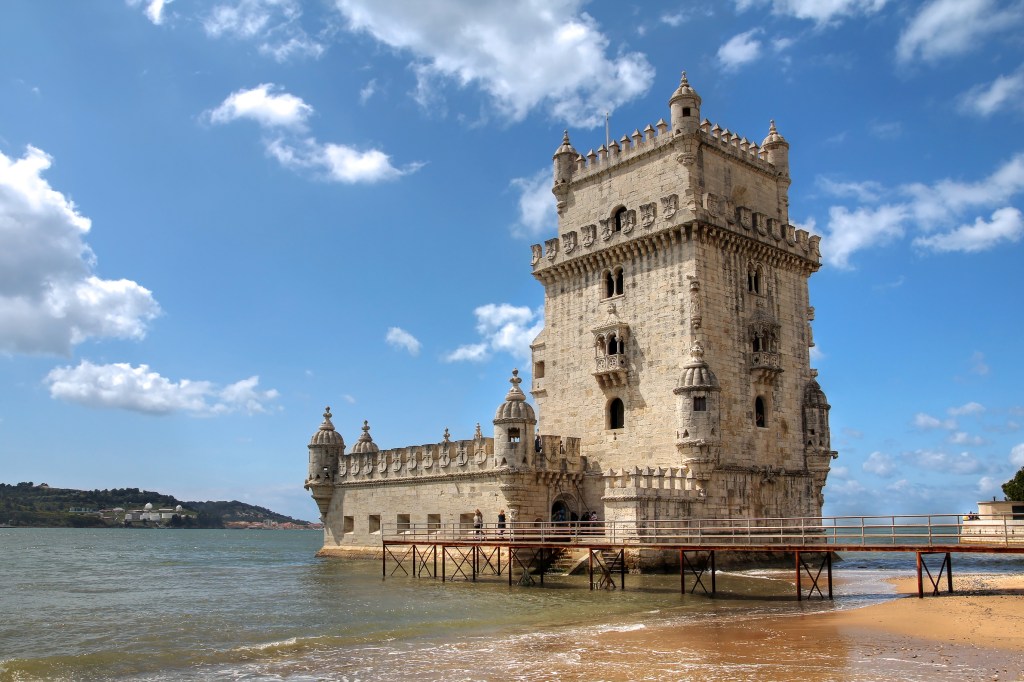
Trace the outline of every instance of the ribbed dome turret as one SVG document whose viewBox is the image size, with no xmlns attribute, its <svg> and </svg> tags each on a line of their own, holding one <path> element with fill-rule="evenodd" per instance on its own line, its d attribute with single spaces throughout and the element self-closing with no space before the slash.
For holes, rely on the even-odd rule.
<svg viewBox="0 0 1024 682">
<path fill-rule="evenodd" d="M 830 409 L 827 398 L 816 379 L 812 378 L 805 388 L 803 404 L 804 407 L 814 407 Z"/>
<path fill-rule="evenodd" d="M 762 148 L 780 145 L 784 145 L 788 147 L 788 143 L 782 135 L 778 133 L 774 120 L 770 120 L 770 126 L 769 133 L 762 143 Z"/>
<path fill-rule="evenodd" d="M 561 144 L 554 153 L 553 157 L 557 157 L 558 155 L 567 153 L 571 155 L 571 159 L 574 161 L 579 154 L 573 147 L 570 142 L 567 130 L 563 131 L 563 139 Z"/>
<path fill-rule="evenodd" d="M 683 71 L 681 76 L 680 85 L 674 92 L 670 99 L 670 103 L 674 100 L 682 97 L 689 98 L 696 103 L 696 106 L 699 107 L 702 101 L 699 95 L 691 86 L 688 81 L 685 70 Z"/>
<path fill-rule="evenodd" d="M 315 446 L 339 446 L 344 447 L 345 443 L 341 435 L 336 431 L 331 419 L 330 407 L 325 407 L 324 420 L 317 432 L 314 433 L 310 441 L 310 445 Z"/>
<path fill-rule="evenodd" d="M 370 435 L 368 421 L 364 420 L 362 428 L 362 433 L 356 442 L 352 447 L 350 454 L 366 454 L 379 452 L 379 447 L 373 441 Z"/>
<path fill-rule="evenodd" d="M 513 421 L 522 422 L 536 423 L 535 413 L 531 405 L 527 404 L 525 395 L 519 387 L 522 380 L 518 376 L 518 369 L 513 369 L 513 377 L 509 380 L 512 385 L 503 403 L 497 409 L 494 420 L 495 424 Z"/>
<path fill-rule="evenodd" d="M 698 341 L 691 348 L 691 361 L 684 366 L 678 385 L 680 389 L 716 389 L 720 386 L 717 378 L 703 358 L 704 354 L 702 347 Z"/>
</svg>

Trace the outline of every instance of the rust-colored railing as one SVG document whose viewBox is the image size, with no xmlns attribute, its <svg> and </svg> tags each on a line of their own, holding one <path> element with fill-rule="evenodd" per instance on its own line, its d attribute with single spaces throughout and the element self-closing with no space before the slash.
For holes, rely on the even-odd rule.
<svg viewBox="0 0 1024 682">
<path fill-rule="evenodd" d="M 1024 548 L 1024 518 L 1010 514 L 966 517 L 954 514 L 727 519 L 683 519 L 632 521 L 510 522 L 502 526 L 490 522 L 479 528 L 467 523 L 406 523 L 381 525 L 381 538 L 383 543 L 475 543 L 526 544 L 565 543 L 595 546 L 605 544 L 613 545 L 710 547 L 831 546 L 876 548 L 895 547 L 1003 546 Z"/>
</svg>

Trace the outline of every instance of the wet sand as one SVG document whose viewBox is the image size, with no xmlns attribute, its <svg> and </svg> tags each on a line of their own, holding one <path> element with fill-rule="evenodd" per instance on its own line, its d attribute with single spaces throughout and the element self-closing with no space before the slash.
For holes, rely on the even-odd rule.
<svg viewBox="0 0 1024 682">
<path fill-rule="evenodd" d="M 717 622 L 712 614 L 698 626 L 676 627 L 655 622 L 638 629 L 595 633 L 588 641 L 525 656 L 544 665 L 547 674 L 525 675 L 527 679 L 598 680 L 773 680 L 784 682 L 803 680 L 867 681 L 888 680 L 1024 680 L 1024 576 L 955 576 L 954 593 L 918 599 L 914 579 L 896 582 L 899 598 L 865 608 L 779 617 L 752 618 L 741 622 Z"/>
</svg>

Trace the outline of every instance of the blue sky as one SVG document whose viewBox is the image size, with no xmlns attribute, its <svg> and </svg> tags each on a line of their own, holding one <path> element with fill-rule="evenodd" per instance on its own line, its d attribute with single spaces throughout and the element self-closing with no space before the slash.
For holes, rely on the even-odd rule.
<svg viewBox="0 0 1024 682">
<path fill-rule="evenodd" d="M 366 418 L 382 448 L 439 441 L 446 426 L 456 438 L 470 438 L 478 421 L 487 432 L 513 366 L 528 372 L 528 343 L 542 326 L 543 288 L 530 277 L 530 245 L 556 234 L 550 159 L 566 128 L 578 150 L 603 144 L 605 111 L 615 139 L 669 115 L 667 102 L 683 69 L 703 99 L 702 117 L 758 142 L 773 118 L 791 145 L 791 220 L 822 236 L 823 268 L 811 279 L 816 366 L 832 407 L 833 448 L 840 451 L 825 491 L 827 514 L 961 512 L 994 495 L 1024 462 L 1024 401 L 1021 365 L 1024 217 L 1024 3 L 982 0 L 900 3 L 883 0 L 739 0 L 700 6 L 677 2 L 290 0 L 70 2 L 8 0 L 0 8 L 0 481 L 82 488 L 141 487 L 192 499 L 238 499 L 315 520 L 316 508 L 303 489 L 308 441 L 328 403 L 348 444 Z"/>
</svg>

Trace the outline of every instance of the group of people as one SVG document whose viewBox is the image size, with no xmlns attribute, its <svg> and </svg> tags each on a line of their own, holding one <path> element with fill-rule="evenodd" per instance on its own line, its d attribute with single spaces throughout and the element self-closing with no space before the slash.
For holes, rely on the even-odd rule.
<svg viewBox="0 0 1024 682">
<path fill-rule="evenodd" d="M 475 510 L 473 525 L 474 525 L 475 534 L 479 535 L 483 535 L 483 516 L 480 509 Z M 506 517 L 505 510 L 501 509 L 498 514 L 497 519 L 497 527 L 499 536 L 503 536 L 506 526 Z"/>
</svg>

